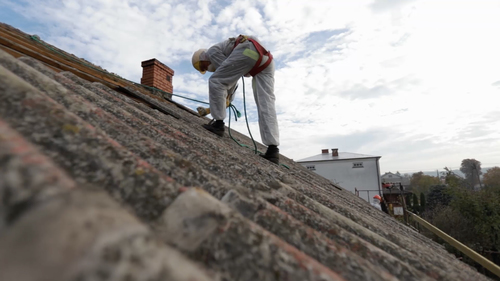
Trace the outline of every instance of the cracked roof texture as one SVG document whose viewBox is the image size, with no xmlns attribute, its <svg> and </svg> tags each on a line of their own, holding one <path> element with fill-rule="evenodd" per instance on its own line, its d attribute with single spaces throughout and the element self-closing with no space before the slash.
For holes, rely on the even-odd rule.
<svg viewBox="0 0 500 281">
<path fill-rule="evenodd" d="M 220 138 L 200 127 L 208 121 L 175 101 L 159 98 L 143 88 L 108 73 L 98 72 L 86 62 L 55 48 L 48 49 L 17 29 L 1 23 L 0 30 L 0 280 L 305 280 L 489 280 L 451 255 L 441 246 L 374 208 L 364 201 L 282 155 L 280 160 L 291 169 L 273 164 L 255 155 L 252 149 L 241 147 L 227 136 Z M 233 130 L 233 136 L 242 143 L 252 146 L 251 139 Z M 266 148 L 258 143 L 259 151 Z"/>
</svg>

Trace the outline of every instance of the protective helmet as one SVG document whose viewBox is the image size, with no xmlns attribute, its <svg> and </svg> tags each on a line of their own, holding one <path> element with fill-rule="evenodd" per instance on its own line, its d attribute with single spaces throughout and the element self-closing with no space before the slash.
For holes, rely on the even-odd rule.
<svg viewBox="0 0 500 281">
<path fill-rule="evenodd" d="M 200 49 L 194 53 L 192 57 L 192 61 L 193 67 L 197 70 L 202 74 L 204 74 L 207 72 L 205 71 L 201 71 L 200 68 L 200 61 L 202 60 L 201 56 L 208 50 L 205 49 Z"/>
<path fill-rule="evenodd" d="M 380 196 L 378 194 L 373 197 L 374 199 L 378 199 L 380 202 L 382 200 Z"/>
</svg>

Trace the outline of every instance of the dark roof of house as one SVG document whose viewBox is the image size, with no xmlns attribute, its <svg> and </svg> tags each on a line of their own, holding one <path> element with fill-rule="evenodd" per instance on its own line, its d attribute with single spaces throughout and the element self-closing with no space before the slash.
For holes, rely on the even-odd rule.
<svg viewBox="0 0 500 281">
<path fill-rule="evenodd" d="M 281 160 L 288 168 L 276 165 L 256 155 L 253 150 L 240 146 L 228 137 L 220 138 L 200 127 L 208 121 L 176 101 L 160 98 L 149 91 L 57 48 L 47 45 L 12 27 L 0 24 L 0 280 L 340 280 L 488 280 L 483 276 L 451 255 L 440 245 L 374 208 L 368 203 L 282 155 Z M 241 143 L 252 147 L 251 139 L 233 130 L 232 135 Z M 258 143 L 258 149 L 264 151 L 265 147 Z"/>
</svg>

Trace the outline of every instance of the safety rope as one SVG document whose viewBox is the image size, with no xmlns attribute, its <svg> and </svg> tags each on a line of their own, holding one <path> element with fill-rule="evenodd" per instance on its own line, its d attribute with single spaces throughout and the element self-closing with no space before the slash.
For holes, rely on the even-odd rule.
<svg viewBox="0 0 500 281">
<path fill-rule="evenodd" d="M 238 111 L 234 105 L 230 104 L 228 108 L 229 108 L 229 114 L 228 131 L 230 138 L 237 144 L 242 147 L 250 148 L 248 145 L 242 144 L 239 142 L 232 136 L 231 131 L 231 112 L 233 111 L 235 115 L 235 121 L 237 121 L 237 117 L 241 117 L 241 113 Z M 247 115 L 246 112 L 245 90 L 245 86 L 244 79 L 242 76 L 243 92 L 244 110 L 247 127 L 251 138 L 254 145 L 254 154 L 261 153 L 261 152 L 257 150 L 257 147 L 250 130 L 249 128 Z"/>
<path fill-rule="evenodd" d="M 244 77 L 242 77 L 243 93 L 243 98 L 244 110 L 246 122 L 247 128 L 252 141 L 254 145 L 254 151 L 256 155 L 259 152 L 257 148 L 256 142 L 254 140 L 250 130 L 248 121 L 246 108 L 245 87 Z"/>
<path fill-rule="evenodd" d="M 257 146 L 255 141 L 252 135 L 249 127 L 246 109 L 246 102 L 245 85 L 244 78 L 242 75 L 243 95 L 243 99 L 244 111 L 246 122 L 247 127 L 250 137 L 251 138 L 254 145 L 254 153 L 257 154 L 262 154 L 262 152 L 257 149 Z M 239 143 L 236 139 L 232 137 L 231 132 L 230 126 L 231 124 L 231 112 L 232 110 L 236 110 L 235 114 L 236 114 L 237 111 L 235 107 L 230 104 L 229 109 L 229 116 L 228 131 L 231 139 L 236 142 L 239 146 L 250 148 L 250 147 L 244 144 Z M 287 165 L 280 163 L 279 165 L 284 167 L 288 169 L 290 169 Z M 236 122 L 237 120 L 236 115 L 235 117 Z M 240 117 L 240 115 L 237 116 Z"/>
<path fill-rule="evenodd" d="M 237 116 L 236 112 L 234 112 L 235 108 L 232 107 L 235 107 L 231 104 L 230 103 L 229 110 L 229 114 L 228 131 L 229 135 L 232 140 L 237 144 L 242 147 L 251 148 L 248 145 L 242 144 L 239 142 L 232 136 L 231 131 L 231 114 L 232 110 L 234 113 L 235 115 L 235 121 L 237 121 Z"/>
<path fill-rule="evenodd" d="M 163 93 L 164 94 L 171 95 L 185 99 L 200 103 L 208 105 L 210 104 L 207 102 L 202 101 L 190 98 L 184 96 L 178 95 L 164 91 L 155 87 L 145 85 L 133 82 L 126 79 L 124 79 L 138 86 L 139 86 L 150 89 L 153 91 L 158 91 Z"/>
</svg>

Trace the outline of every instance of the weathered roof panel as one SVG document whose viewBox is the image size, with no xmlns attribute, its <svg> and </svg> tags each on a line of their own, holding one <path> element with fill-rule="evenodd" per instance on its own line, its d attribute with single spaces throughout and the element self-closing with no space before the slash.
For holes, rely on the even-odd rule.
<svg viewBox="0 0 500 281">
<path fill-rule="evenodd" d="M 0 208 L 0 280 L 120 280 L 410 280 L 486 280 L 488 279 L 446 252 L 444 248 L 374 208 L 366 202 L 282 155 L 281 160 L 289 169 L 271 163 L 254 154 L 253 150 L 240 146 L 228 137 L 220 138 L 200 127 L 209 120 L 198 116 L 193 111 L 172 100 L 162 98 L 118 77 L 89 68 L 86 61 L 79 65 L 76 57 L 69 60 L 64 51 L 50 53 L 27 35 L 8 26 L 0 24 Z M 239 142 L 250 145 L 252 140 L 233 130 L 232 134 Z M 41 59 L 42 55 L 50 55 L 51 60 Z M 266 148 L 258 143 L 258 149 L 262 151 Z"/>
</svg>

